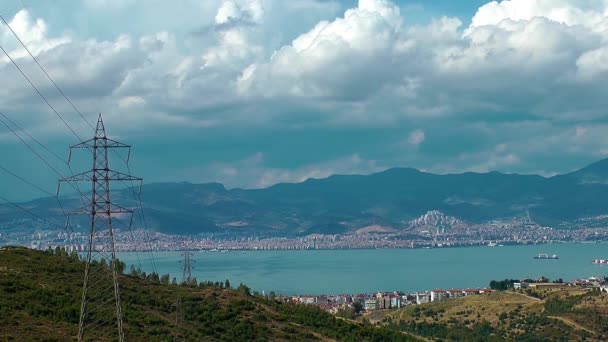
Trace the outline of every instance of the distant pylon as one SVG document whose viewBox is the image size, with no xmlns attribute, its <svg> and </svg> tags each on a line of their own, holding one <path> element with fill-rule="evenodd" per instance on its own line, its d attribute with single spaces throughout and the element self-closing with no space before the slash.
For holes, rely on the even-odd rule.
<svg viewBox="0 0 608 342">
<path fill-rule="evenodd" d="M 183 315 L 181 305 L 181 298 L 179 295 L 174 306 L 176 307 L 175 322 L 174 342 L 183 341 L 185 341 L 185 337 L 182 334 L 182 328 L 181 326 L 183 318 L 182 315 Z"/>
<path fill-rule="evenodd" d="M 79 322 L 78 341 L 101 340 L 113 340 L 124 341 L 121 303 L 114 240 L 115 231 L 112 220 L 115 216 L 130 215 L 132 220 L 132 210 L 121 207 L 112 203 L 110 193 L 110 181 L 140 181 L 140 189 L 142 179 L 110 169 L 108 153 L 111 148 L 123 148 L 128 150 L 130 156 L 130 146 L 110 139 L 106 135 L 104 124 L 100 113 L 94 138 L 77 144 L 70 147 L 70 162 L 73 149 L 87 149 L 92 153 L 93 161 L 93 166 L 91 170 L 62 179 L 60 182 L 90 182 L 92 186 L 91 198 L 90 202 L 73 213 L 90 215 L 89 240 L 88 242 Z"/>
<path fill-rule="evenodd" d="M 187 251 L 186 250 L 183 254 L 184 258 L 183 263 L 183 272 L 182 283 L 185 284 L 191 284 L 193 279 L 192 276 L 192 268 L 190 256 L 191 256 L 191 252 Z"/>
</svg>

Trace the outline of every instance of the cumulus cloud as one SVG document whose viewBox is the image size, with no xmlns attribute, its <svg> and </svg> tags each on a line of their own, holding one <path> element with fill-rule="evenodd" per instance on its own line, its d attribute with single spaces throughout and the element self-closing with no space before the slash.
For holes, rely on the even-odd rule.
<svg viewBox="0 0 608 342">
<path fill-rule="evenodd" d="M 326 21 L 319 22 L 313 29 L 294 39 L 290 45 L 281 48 L 273 53 L 268 63 L 250 65 L 239 80 L 241 91 L 270 96 L 285 93 L 289 95 L 318 98 L 333 97 L 355 99 L 366 93 L 378 88 L 386 79 L 391 77 L 391 65 L 390 52 L 393 48 L 393 43 L 401 26 L 400 9 L 394 4 L 384 0 L 360 0 L 358 7 L 346 11 L 343 17 L 330 22 Z M 365 83 L 359 83 L 363 76 L 367 79 Z"/>
<path fill-rule="evenodd" d="M 60 46 L 71 42 L 70 38 L 66 36 L 59 37 L 51 39 L 47 39 L 48 29 L 46 22 L 40 18 L 34 19 L 27 10 L 20 10 L 15 15 L 8 23 L 12 29 L 27 46 L 30 51 L 35 55 L 51 50 Z M 9 50 L 12 58 L 18 58 L 29 57 L 28 53 L 18 42 L 8 27 L 2 25 L 0 28 L 0 37 L 5 48 Z M 0 59 L 8 64 L 8 58 L 3 54 Z"/>
<path fill-rule="evenodd" d="M 607 2 L 598 0 L 584 2 L 569 0 L 509 0 L 489 3 L 480 7 L 466 28 L 459 18 L 441 17 L 424 24 L 409 25 L 402 15 L 398 5 L 388 0 L 362 0 L 334 20 L 323 20 L 298 35 L 285 45 L 272 45 L 267 34 L 278 27 L 266 27 L 276 23 L 276 2 L 269 0 L 226 0 L 217 3 L 213 17 L 213 40 L 199 51 L 184 51 L 171 33 L 161 31 L 144 37 L 120 36 L 110 41 L 75 41 L 68 36 L 43 39 L 47 24 L 41 19 L 33 19 L 25 10 L 16 14 L 11 23 L 62 82 L 68 82 L 77 96 L 87 96 L 94 100 L 112 94 L 141 97 L 148 104 L 169 111 L 204 111 L 213 107 L 238 105 L 241 111 L 251 103 L 289 102 L 312 107 L 343 123 L 361 121 L 392 122 L 414 117 L 433 117 L 475 112 L 498 113 L 526 111 L 538 116 L 569 119 L 576 115 L 591 119 L 600 116 L 606 104 L 606 96 L 600 96 L 599 85 L 608 80 L 608 55 L 605 45 L 608 38 Z M 290 8 L 310 10 L 320 7 L 318 1 L 300 0 Z M 77 66 L 71 69 L 57 65 L 60 60 L 66 65 Z M 81 79 L 70 77 L 75 68 Z M 13 52 L 17 58 L 24 54 L 16 48 Z M 273 111 L 271 104 L 267 112 L 277 116 Z"/>
<path fill-rule="evenodd" d="M 279 98 L 296 97 L 319 101 L 357 102 L 370 117 L 384 115 L 388 110 L 395 117 L 451 115 L 475 111 L 498 113 L 513 111 L 528 111 L 540 116 L 570 117 L 576 112 L 587 117 L 599 116 L 607 102 L 596 93 L 599 82 L 608 80 L 605 43 L 608 36 L 607 2 L 603 1 L 580 2 L 576 1 L 516 0 L 489 3 L 478 9 L 469 27 L 464 27 L 459 19 L 446 17 L 436 19 L 428 24 L 408 26 L 395 3 L 383 0 L 361 0 L 356 7 L 345 11 L 344 15 L 332 21 L 324 21 L 279 49 L 264 63 L 253 63 L 244 69 L 238 81 L 238 88 L 242 94 Z M 575 101 L 583 93 L 587 101 Z"/>
<path fill-rule="evenodd" d="M 413 146 L 424 143 L 425 149 L 407 149 L 427 169 L 488 170 L 492 168 L 540 170 L 528 161 L 549 152 L 599 156 L 608 149 L 608 144 L 600 133 L 608 102 L 604 89 L 608 78 L 608 2 L 601 0 L 506 0 L 482 5 L 467 18 L 439 17 L 414 24 L 406 20 L 397 2 L 386 0 L 360 0 L 351 9 L 336 1 L 305 0 L 218 0 L 184 2 L 182 11 L 196 13 L 198 21 L 180 22 L 183 32 L 168 30 L 162 20 L 149 32 L 126 32 L 115 36 L 83 37 L 50 27 L 54 24 L 20 10 L 9 21 L 47 70 L 85 113 L 103 112 L 121 119 L 121 130 L 178 126 L 248 131 L 301 127 L 346 128 L 368 132 L 399 127 L 399 135 L 385 145 L 404 147 L 403 131 L 411 133 L 406 142 Z M 348 170 L 319 157 L 318 163 L 299 168 L 273 168 L 264 164 L 264 151 L 255 159 L 218 163 L 214 174 L 236 184 L 255 186 Z M 20 123 L 41 128 L 51 121 L 52 115 L 24 80 L 5 57 L 0 57 L 0 110 L 22 114 Z M 70 110 L 7 30 L 1 28 L 0 40 L 17 62 L 61 111 Z M 435 137 L 426 142 L 425 131 L 447 130 L 447 126 L 463 126 L 453 141 L 462 141 L 471 151 L 453 151 L 450 143 L 438 148 Z M 110 4 L 113 13 L 144 6 L 149 16 L 153 7 L 137 1 L 90 0 L 85 4 L 88 9 Z M 354 158 L 340 161 L 354 169 L 375 169 Z M 453 164 L 443 165 L 419 153 L 439 153 Z M 237 165 L 248 162 L 252 169 L 252 182 L 238 181 L 249 176 Z M 393 155 L 388 158 L 393 165 L 401 161 Z M 355 148 L 341 155 L 357 156 Z M 205 27 L 205 35 L 190 34 Z M 48 120 L 40 120 L 41 114 L 50 114 Z M 76 122 L 73 112 L 67 118 Z"/>
</svg>

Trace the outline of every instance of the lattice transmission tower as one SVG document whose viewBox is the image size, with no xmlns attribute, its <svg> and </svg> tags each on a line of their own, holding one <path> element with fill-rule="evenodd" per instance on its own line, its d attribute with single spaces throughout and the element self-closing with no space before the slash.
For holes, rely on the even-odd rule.
<svg viewBox="0 0 608 342">
<path fill-rule="evenodd" d="M 192 268 L 194 268 L 191 263 L 196 261 L 190 260 L 191 252 L 187 251 L 186 250 L 183 254 L 184 258 L 183 263 L 183 272 L 182 283 L 185 284 L 191 284 L 193 281 L 192 272 Z"/>
<path fill-rule="evenodd" d="M 95 136 L 91 139 L 70 147 L 70 162 L 73 149 L 87 149 L 92 153 L 93 161 L 93 166 L 91 170 L 62 179 L 60 182 L 89 182 L 92 186 L 90 202 L 72 213 L 89 215 L 90 221 L 85 271 L 82 292 L 78 337 L 78 341 L 103 340 L 113 340 L 124 341 L 124 337 L 120 291 L 114 241 L 115 237 L 115 230 L 112 219 L 127 216 L 132 221 L 133 211 L 112 203 L 110 185 L 113 181 L 140 181 L 140 190 L 142 179 L 109 168 L 109 150 L 114 149 L 126 149 L 130 155 L 130 146 L 108 138 L 105 131 L 104 124 L 100 113 L 96 127 Z"/>
</svg>

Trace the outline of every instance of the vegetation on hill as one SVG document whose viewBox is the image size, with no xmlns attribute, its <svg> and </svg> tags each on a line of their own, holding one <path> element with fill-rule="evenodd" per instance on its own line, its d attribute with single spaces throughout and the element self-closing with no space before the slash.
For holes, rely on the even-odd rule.
<svg viewBox="0 0 608 342">
<path fill-rule="evenodd" d="M 404 333 L 364 323 L 357 323 L 337 318 L 313 306 L 285 304 L 266 297 L 252 295 L 246 286 L 242 285 L 232 290 L 229 283 L 170 284 L 168 276 L 148 275 L 133 269 L 130 275 L 120 275 L 124 327 L 127 340 L 148 341 L 168 341 L 183 337 L 195 341 L 270 341 L 274 340 L 369 341 L 412 341 L 412 337 Z M 19 248 L 2 248 L 0 252 L 0 340 L 17 341 L 60 341 L 73 340 L 77 334 L 80 308 L 80 300 L 84 263 L 75 255 L 69 256 L 63 252 L 42 252 Z M 100 263 L 93 267 L 109 267 Z"/>
<path fill-rule="evenodd" d="M 596 289 L 562 288 L 540 290 L 535 297 L 528 296 L 525 292 L 509 291 L 499 291 L 481 295 L 453 299 L 416 306 L 411 306 L 373 318 L 382 325 L 394 329 L 407 332 L 423 337 L 436 339 L 470 341 L 574 341 L 578 340 L 597 341 L 608 341 L 608 295 L 602 294 Z"/>
</svg>

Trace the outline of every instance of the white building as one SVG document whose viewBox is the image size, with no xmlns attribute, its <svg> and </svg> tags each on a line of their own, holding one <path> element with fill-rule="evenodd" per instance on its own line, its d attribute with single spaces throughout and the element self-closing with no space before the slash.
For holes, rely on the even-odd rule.
<svg viewBox="0 0 608 342">
<path fill-rule="evenodd" d="M 416 293 L 416 304 L 421 305 L 419 304 L 429 303 L 431 300 L 431 295 L 428 293 Z"/>
<path fill-rule="evenodd" d="M 431 291 L 431 300 L 432 302 L 441 301 L 447 299 L 447 292 L 443 290 L 435 290 Z"/>
</svg>

